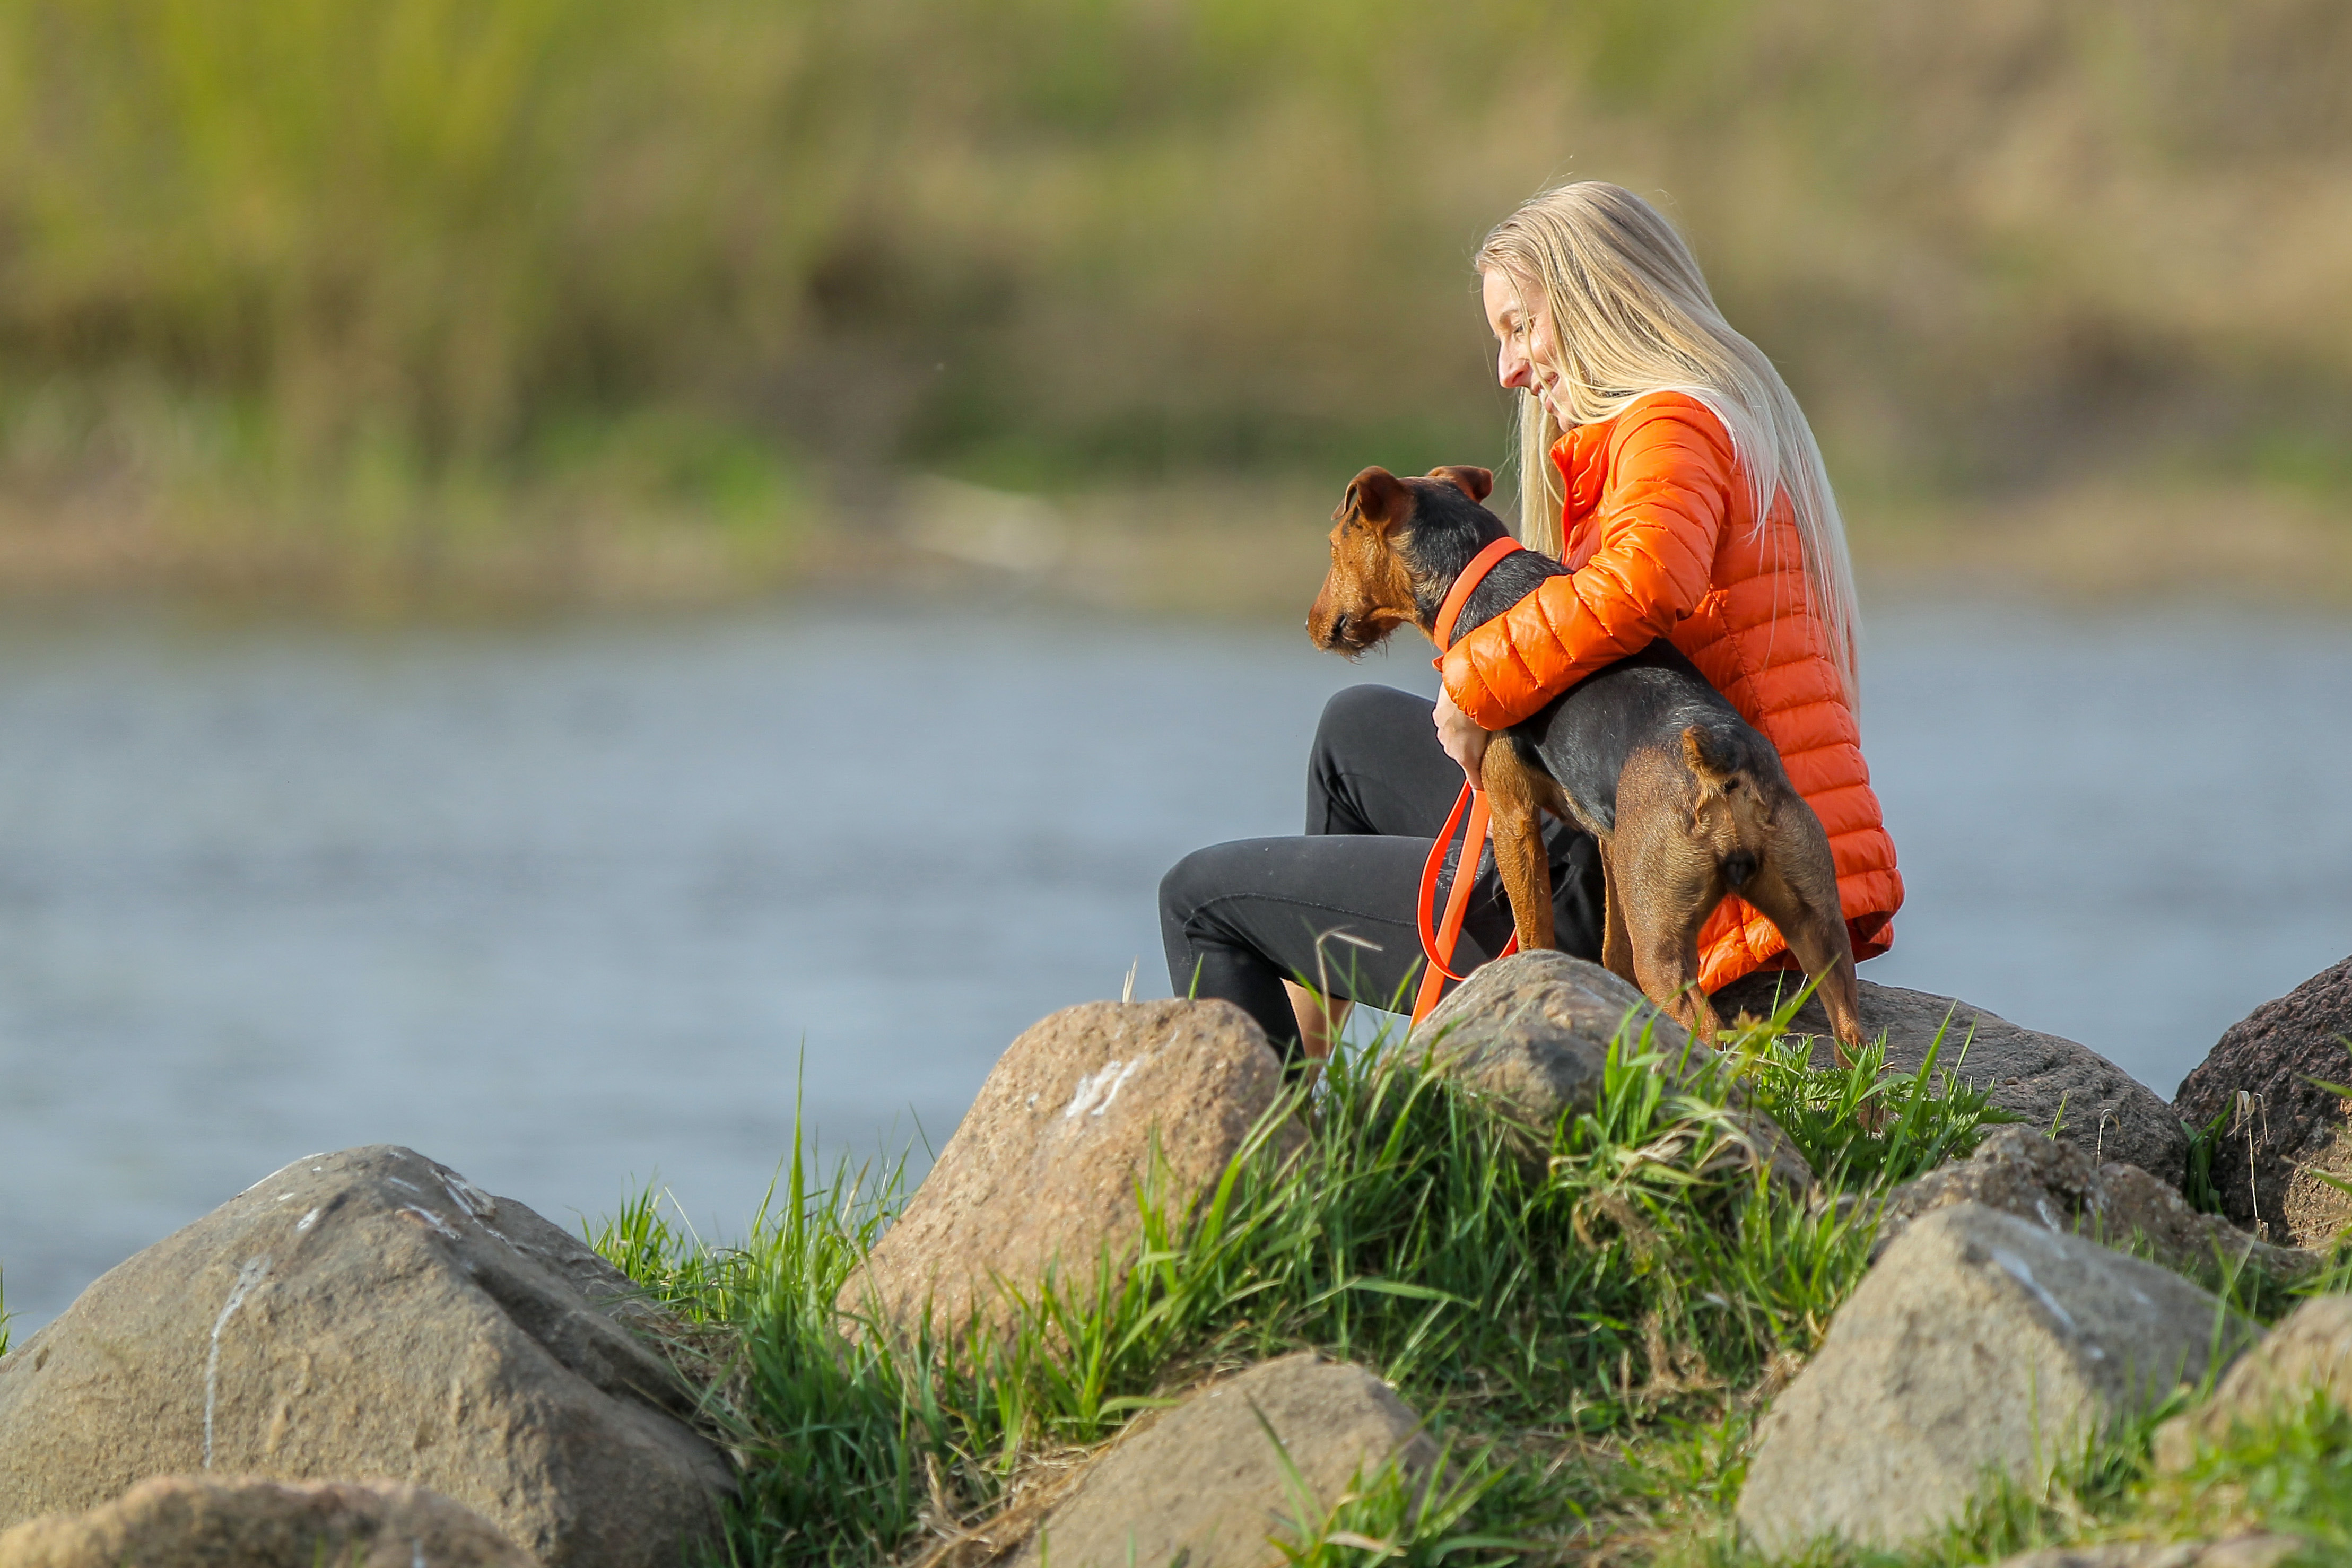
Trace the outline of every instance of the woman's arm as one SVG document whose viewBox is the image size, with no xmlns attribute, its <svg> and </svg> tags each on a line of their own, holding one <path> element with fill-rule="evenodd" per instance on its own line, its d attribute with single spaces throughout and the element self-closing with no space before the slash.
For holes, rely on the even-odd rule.
<svg viewBox="0 0 2352 1568">
<path fill-rule="evenodd" d="M 1465 635 L 1445 656 L 1442 672 L 1445 691 L 1461 712 L 1486 731 L 1503 730 L 1528 717 L 1580 679 L 1647 646 L 1689 615 L 1708 590 L 1717 543 L 1732 506 L 1734 466 L 1728 437 L 1712 414 L 1689 398 L 1668 395 L 1628 409 L 1612 433 L 1609 486 L 1600 503 L 1600 546 L 1582 568 L 1548 582 L 1509 611 Z"/>
</svg>

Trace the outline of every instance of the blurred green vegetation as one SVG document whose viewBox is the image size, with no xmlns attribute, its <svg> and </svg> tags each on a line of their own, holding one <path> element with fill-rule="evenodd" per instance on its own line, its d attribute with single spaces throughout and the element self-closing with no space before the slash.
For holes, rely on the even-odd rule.
<svg viewBox="0 0 2352 1568">
<path fill-rule="evenodd" d="M 624 534 L 642 518 L 688 517 L 779 561 L 793 504 L 834 479 L 923 468 L 1012 489 L 1160 483 L 1203 473 L 1341 477 L 1364 462 L 1500 461 L 1506 426 L 1465 264 L 1486 226 L 1558 177 L 1610 177 L 1660 198 L 1692 236 L 1729 315 L 1785 367 L 1852 498 L 1991 497 L 2100 479 L 2238 483 L 2341 499 L 2352 468 L 2352 11 L 2335 0 L 1990 0 L 1929 7 L 1839 0 L 0 0 L 0 521 L 64 517 L 86 531 L 129 512 L 190 559 L 231 535 L 267 553 L 469 547 L 519 528 Z"/>
</svg>

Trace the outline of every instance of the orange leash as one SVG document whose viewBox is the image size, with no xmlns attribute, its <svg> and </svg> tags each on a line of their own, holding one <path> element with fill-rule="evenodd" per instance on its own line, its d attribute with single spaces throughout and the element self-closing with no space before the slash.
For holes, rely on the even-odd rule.
<svg viewBox="0 0 2352 1568">
<path fill-rule="evenodd" d="M 1417 895 L 1417 921 L 1426 964 L 1411 1018 L 1416 1028 L 1434 1006 L 1446 981 L 1465 978 L 1448 967 L 1454 955 L 1478 866 L 1487 843 L 1490 816 L 1484 791 L 1466 781 L 1426 861 Z M 1435 663 L 1442 668 L 1444 652 L 1450 645 L 1454 625 L 1468 595 L 1497 563 L 1519 548 L 1516 541 L 1507 536 L 1488 543 L 1456 579 L 1441 605 L 1431 636 L 1442 652 Z M 1435 890 L 1446 851 L 1466 811 L 1468 819 L 1444 913 L 1433 928 Z M 1518 950 L 1516 931 L 1499 956 L 1508 956 Z"/>
<path fill-rule="evenodd" d="M 1483 791 L 1465 784 L 1425 864 L 1416 902 L 1421 941 L 1426 963 L 1411 1019 L 1416 1027 L 1434 1007 L 1445 981 L 1465 978 L 1447 967 L 1457 946 L 1479 860 L 1486 847 L 1490 815 Z M 1443 920 L 1432 930 L 1435 889 L 1446 850 L 1467 806 L 1469 820 Z M 1499 956 L 1508 956 L 1518 950 L 1516 931 Z"/>
</svg>

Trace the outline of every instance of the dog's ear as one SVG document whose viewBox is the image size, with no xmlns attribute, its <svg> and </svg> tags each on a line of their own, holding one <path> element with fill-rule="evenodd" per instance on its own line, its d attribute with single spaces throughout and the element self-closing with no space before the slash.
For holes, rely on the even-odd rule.
<svg viewBox="0 0 2352 1568">
<path fill-rule="evenodd" d="M 1402 519 L 1411 511 L 1411 495 L 1404 483 L 1381 467 L 1368 467 L 1350 481 L 1339 508 L 1333 514 L 1335 520 L 1353 514 L 1368 523 L 1383 524 Z"/>
<path fill-rule="evenodd" d="M 1444 466 L 1432 470 L 1428 477 L 1450 482 L 1465 492 L 1472 501 L 1482 503 L 1493 491 L 1493 475 L 1490 469 L 1468 466 Z"/>
</svg>

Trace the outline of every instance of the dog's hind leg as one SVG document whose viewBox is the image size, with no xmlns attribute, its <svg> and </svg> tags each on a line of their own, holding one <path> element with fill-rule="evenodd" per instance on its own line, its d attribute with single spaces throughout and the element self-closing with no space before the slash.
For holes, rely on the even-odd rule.
<svg viewBox="0 0 2352 1568">
<path fill-rule="evenodd" d="M 1758 870 L 1740 892 L 1774 923 L 1806 974 L 1818 978 L 1817 994 L 1829 1016 L 1839 1064 L 1849 1067 L 1865 1040 L 1850 935 L 1842 915 L 1832 853 L 1814 812 L 1793 794 L 1778 803 L 1767 828 Z"/>
<path fill-rule="evenodd" d="M 1509 740 L 1499 737 L 1486 747 L 1481 776 L 1491 815 L 1490 833 L 1498 872 L 1510 904 L 1520 951 L 1528 952 L 1555 946 L 1554 912 L 1549 860 L 1543 838 L 1539 798 L 1549 778 L 1538 778 Z"/>
<path fill-rule="evenodd" d="M 1637 983 L 1644 994 L 1710 1048 L 1716 1045 L 1719 1024 L 1707 995 L 1698 984 L 1701 973 L 1697 935 L 1715 901 L 1677 898 L 1654 899 L 1636 893 L 1630 895 L 1627 909 L 1630 942 Z"/>
<path fill-rule="evenodd" d="M 1614 867 L 1613 839 L 1598 839 L 1604 889 L 1602 963 L 1604 968 L 1631 984 L 1639 984 L 1626 917 Z"/>
<path fill-rule="evenodd" d="M 1644 994 L 1712 1048 L 1718 1023 L 1708 997 L 1699 986 L 1698 933 L 1727 889 L 1715 853 L 1695 832 L 1692 814 L 1680 799 L 1683 775 L 1664 757 L 1635 755 L 1620 776 L 1616 827 L 1611 858 L 1613 882 L 1623 915 L 1634 976 Z"/>
</svg>

